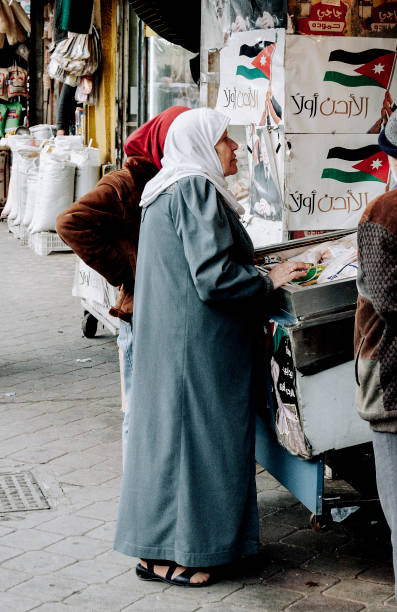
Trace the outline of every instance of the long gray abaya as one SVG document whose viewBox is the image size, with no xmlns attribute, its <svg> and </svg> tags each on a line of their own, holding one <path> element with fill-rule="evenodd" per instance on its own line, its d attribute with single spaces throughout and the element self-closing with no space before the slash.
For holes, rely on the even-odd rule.
<svg viewBox="0 0 397 612">
<path fill-rule="evenodd" d="M 119 551 L 135 557 L 173 560 L 184 566 L 202 567 L 228 563 L 244 554 L 253 554 L 257 551 L 258 533 L 254 448 L 258 369 L 262 361 L 257 347 L 261 336 L 263 311 L 266 295 L 273 290 L 271 281 L 263 279 L 252 265 L 253 249 L 250 239 L 235 214 L 219 197 L 212 183 L 199 175 L 178 180 L 144 210 L 140 234 L 134 304 L 134 361 L 128 443 L 114 547 Z"/>
</svg>

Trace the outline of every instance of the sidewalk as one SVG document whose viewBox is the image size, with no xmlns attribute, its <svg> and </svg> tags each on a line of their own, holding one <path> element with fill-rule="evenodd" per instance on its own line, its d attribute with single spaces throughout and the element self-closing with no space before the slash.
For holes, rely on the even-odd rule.
<svg viewBox="0 0 397 612">
<path fill-rule="evenodd" d="M 111 551 L 121 476 L 121 422 L 118 359 L 115 338 L 100 328 L 94 340 L 82 337 L 81 326 L 82 309 L 78 299 L 71 297 L 75 255 L 65 253 L 39 257 L 9 234 L 6 223 L 0 223 L 1 306 L 2 328 L 0 348 L 0 612 L 76 612 L 161 611 L 174 612 L 313 611 L 395 610 L 389 536 L 382 523 L 357 514 L 321 533 L 315 533 L 309 526 L 310 512 L 264 471 L 259 469 L 257 479 L 261 526 L 261 551 L 254 563 L 238 568 L 230 579 L 205 589 L 180 589 L 160 583 L 143 583 L 135 577 L 135 560 Z M 4 473 L 33 473 L 49 503 L 50 509 L 1 512 L 1 504 L 6 502 L 1 487 L 9 482 Z"/>
</svg>

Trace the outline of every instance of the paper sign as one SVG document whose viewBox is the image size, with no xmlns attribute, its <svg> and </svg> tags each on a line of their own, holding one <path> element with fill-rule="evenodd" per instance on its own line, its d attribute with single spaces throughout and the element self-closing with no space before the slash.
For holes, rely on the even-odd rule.
<svg viewBox="0 0 397 612">
<path fill-rule="evenodd" d="M 376 128 L 375 123 L 380 119 L 388 88 L 393 101 L 397 103 L 397 79 L 395 67 L 396 53 L 396 43 L 395 39 L 306 37 L 302 36 L 288 36 L 286 43 L 285 81 L 286 87 L 286 133 L 362 133 L 380 131 L 380 123 Z"/>
<path fill-rule="evenodd" d="M 369 134 L 355 135 L 353 140 L 349 135 L 305 135 L 295 134 L 286 137 L 290 155 L 286 157 L 285 196 L 285 204 L 288 216 L 287 230 L 326 230 L 355 228 L 369 202 L 375 197 L 385 192 L 389 174 L 388 156 L 378 148 L 377 135 Z"/>
<path fill-rule="evenodd" d="M 255 30 L 232 34 L 227 43 L 220 53 L 220 84 L 216 109 L 230 117 L 232 125 L 247 125 L 253 123 L 260 125 L 279 123 L 283 120 L 284 98 L 284 52 L 285 34 L 283 30 L 270 28 L 265 30 Z"/>
</svg>

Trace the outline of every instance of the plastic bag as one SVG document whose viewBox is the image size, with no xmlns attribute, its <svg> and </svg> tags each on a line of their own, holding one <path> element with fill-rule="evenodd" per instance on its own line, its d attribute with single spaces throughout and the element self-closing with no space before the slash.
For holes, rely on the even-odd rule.
<svg viewBox="0 0 397 612">
<path fill-rule="evenodd" d="M 8 130 L 15 129 L 21 125 L 22 125 L 22 104 L 19 102 L 7 103 L 7 114 L 4 129 L 5 133 Z"/>
</svg>

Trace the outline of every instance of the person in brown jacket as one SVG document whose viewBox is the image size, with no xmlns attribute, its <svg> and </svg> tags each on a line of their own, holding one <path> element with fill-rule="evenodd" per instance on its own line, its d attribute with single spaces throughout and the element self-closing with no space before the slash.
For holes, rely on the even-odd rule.
<svg viewBox="0 0 397 612">
<path fill-rule="evenodd" d="M 356 402 L 359 415 L 370 423 L 372 431 L 377 483 L 380 502 L 391 531 L 394 571 L 397 571 L 397 365 L 397 109 L 389 118 L 379 137 L 379 146 L 388 156 L 393 188 L 371 201 L 358 224 L 358 241 L 359 265 L 357 278 L 358 296 L 355 326 Z"/>
<path fill-rule="evenodd" d="M 75 202 L 56 219 L 56 230 L 60 236 L 86 264 L 103 276 L 110 284 L 119 288 L 119 294 L 116 303 L 110 310 L 111 315 L 120 318 L 120 330 L 118 341 L 122 357 L 124 390 L 126 402 L 126 410 L 123 425 L 123 456 L 124 458 L 128 427 L 128 399 L 131 387 L 132 363 L 132 320 L 134 284 L 141 212 L 139 204 L 144 187 L 160 169 L 166 135 L 171 124 L 176 117 L 189 108 L 181 106 L 174 106 L 164 111 L 131 134 L 126 141 L 124 147 L 127 159 L 122 169 L 111 172 L 103 177 L 93 190 Z"/>
</svg>

